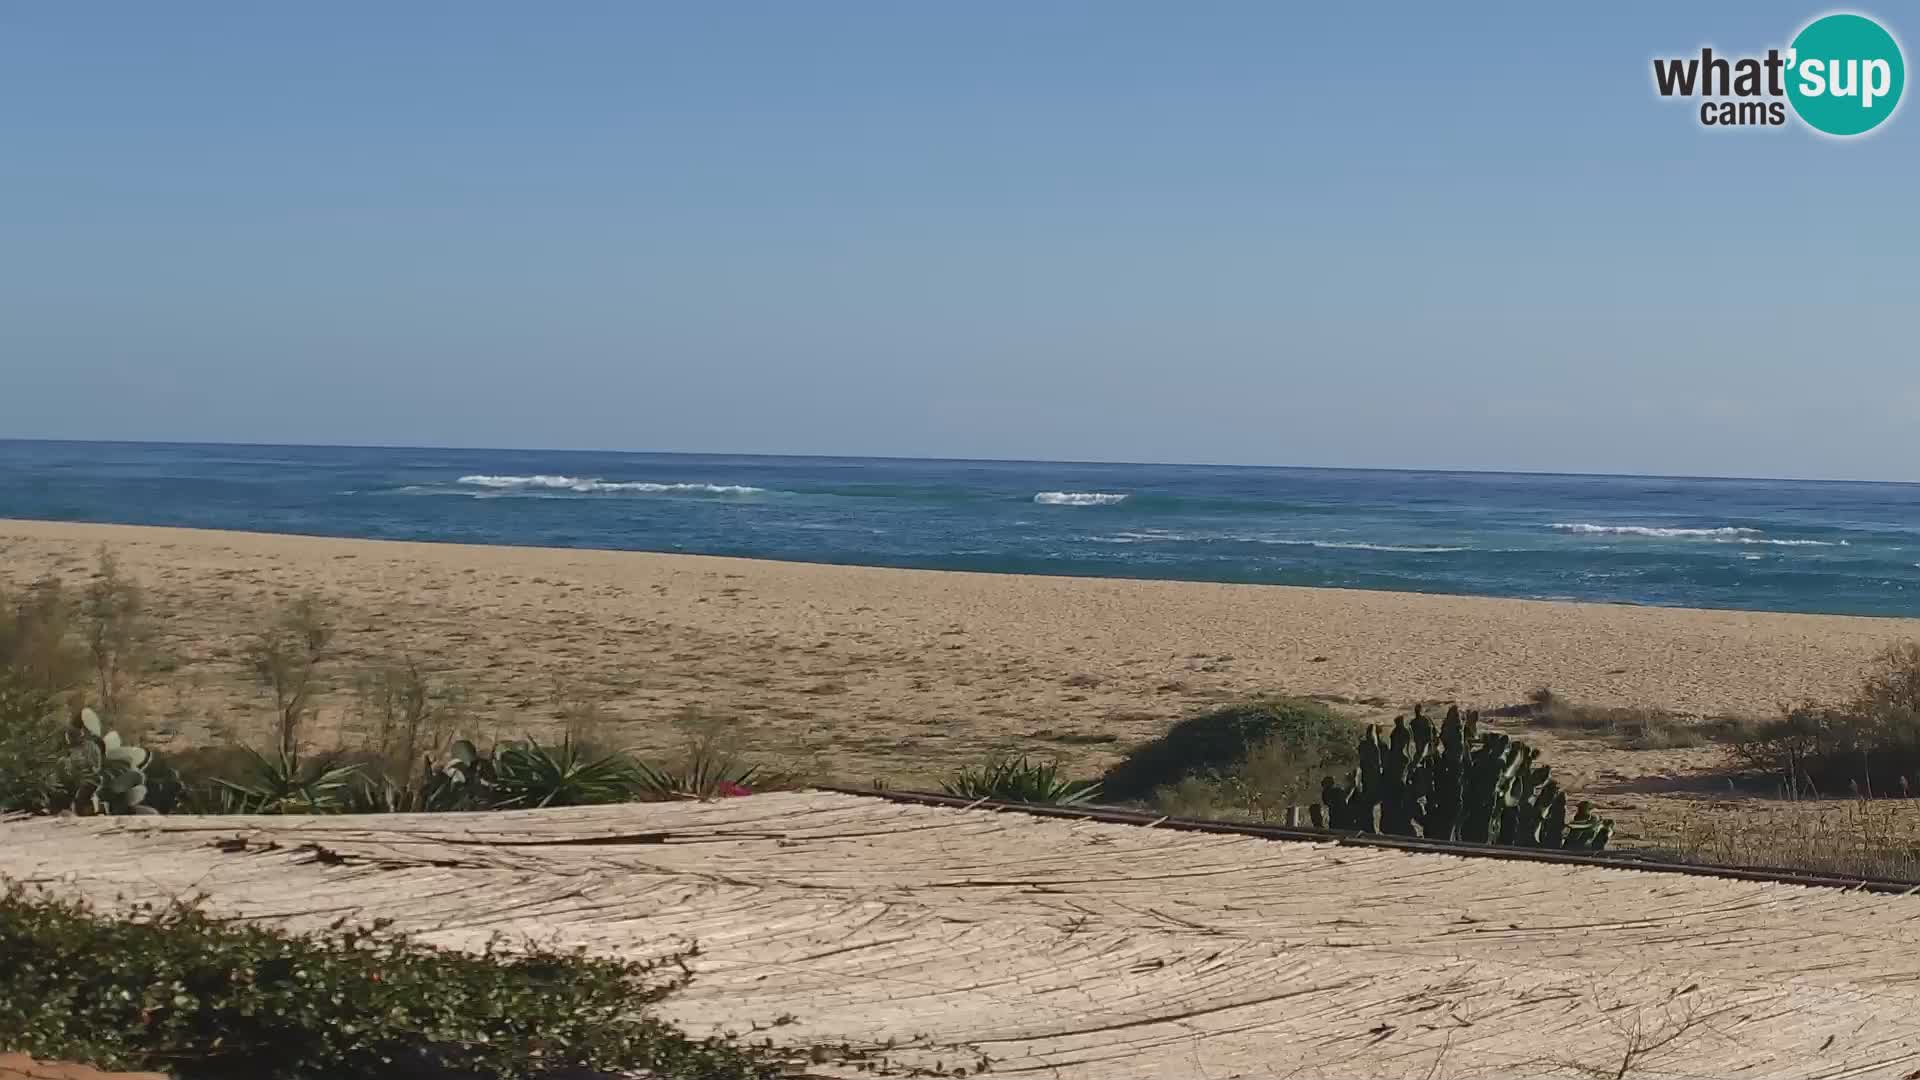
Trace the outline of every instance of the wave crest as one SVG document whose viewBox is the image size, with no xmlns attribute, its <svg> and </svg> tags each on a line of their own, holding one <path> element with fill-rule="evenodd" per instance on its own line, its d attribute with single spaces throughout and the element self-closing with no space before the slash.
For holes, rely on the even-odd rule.
<svg viewBox="0 0 1920 1080">
<path fill-rule="evenodd" d="M 1115 505 L 1122 502 L 1130 496 L 1126 493 L 1074 492 L 1047 491 L 1036 493 L 1033 498 L 1034 503 L 1045 505 L 1088 506 Z"/>
<path fill-rule="evenodd" d="M 1661 538 L 1702 537 L 1732 537 L 1754 535 L 1760 530 L 1749 528 L 1728 526 L 1705 528 L 1659 527 L 1624 525 L 1609 525 L 1585 523 L 1555 523 L 1549 526 L 1554 531 L 1576 534 L 1627 535 Z"/>
<path fill-rule="evenodd" d="M 563 475 L 536 474 L 528 476 L 506 475 L 471 475 L 459 477 L 458 484 L 497 490 L 567 490 L 579 493 L 615 493 L 619 492 L 660 493 L 750 494 L 761 492 L 762 488 L 743 485 L 725 485 L 702 483 L 661 483 L 637 481 L 607 481 L 572 477 Z"/>
</svg>

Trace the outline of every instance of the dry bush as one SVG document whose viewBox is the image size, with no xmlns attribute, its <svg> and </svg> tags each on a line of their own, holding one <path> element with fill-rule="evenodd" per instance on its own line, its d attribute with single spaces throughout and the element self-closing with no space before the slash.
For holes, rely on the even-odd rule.
<svg viewBox="0 0 1920 1080">
<path fill-rule="evenodd" d="M 436 679 L 409 656 L 365 671 L 355 680 L 356 706 L 366 752 L 375 757 L 386 775 L 407 784 L 421 769 L 423 760 L 444 750 L 454 737 L 467 734 L 471 718 L 465 688 L 457 683 Z"/>
<path fill-rule="evenodd" d="M 1645 706 L 1602 706 L 1574 703 L 1544 687 L 1530 694 L 1525 719 L 1530 725 L 1558 731 L 1569 731 L 1612 739 L 1624 749 L 1645 750 L 1683 749 L 1704 745 L 1712 738 L 1731 730 L 1728 721 L 1692 722 L 1676 714 Z"/>
<path fill-rule="evenodd" d="M 549 699 L 561 724 L 564 737 L 574 743 L 591 749 L 604 750 L 611 748 L 611 728 L 613 720 L 608 711 L 604 695 L 597 689 L 556 676 L 550 690 Z"/>
<path fill-rule="evenodd" d="M 283 757 L 298 756 L 301 727 L 311 715 L 315 697 L 325 689 L 320 666 L 330 655 L 334 620 L 323 599 L 309 592 L 288 605 L 244 647 L 246 664 L 260 684 L 271 691 L 275 702 L 275 743 Z"/>
<path fill-rule="evenodd" d="M 152 661 L 153 624 L 144 590 L 136 581 L 123 575 L 110 551 L 103 547 L 99 553 L 97 573 L 82 591 L 78 607 L 79 627 L 92 667 L 97 706 L 124 730 L 134 711 L 134 696 L 139 680 Z"/>
<path fill-rule="evenodd" d="M 1711 806 L 1689 803 L 1680 810 L 1651 814 L 1639 822 L 1629 845 L 1648 854 L 1702 864 L 1798 870 L 1850 877 L 1920 883 L 1920 805 L 1907 801 L 1872 800 L 1865 798 L 1805 802 L 1788 796 L 1783 804 Z"/>
<path fill-rule="evenodd" d="M 1779 718 L 1753 725 L 1740 732 L 1728 751 L 1738 765 L 1781 778 L 1795 794 L 1852 793 L 1863 795 L 1910 794 L 1920 770 L 1920 643 L 1900 642 L 1874 656 L 1852 700 L 1840 705 L 1809 703 L 1786 709 Z"/>
<path fill-rule="evenodd" d="M 75 635 L 76 605 L 73 597 L 58 578 L 49 577 L 39 580 L 17 595 L 0 594 L 0 665 L 14 681 L 25 688 L 58 696 L 71 696 L 83 690 L 89 679 L 89 658 Z"/>
</svg>

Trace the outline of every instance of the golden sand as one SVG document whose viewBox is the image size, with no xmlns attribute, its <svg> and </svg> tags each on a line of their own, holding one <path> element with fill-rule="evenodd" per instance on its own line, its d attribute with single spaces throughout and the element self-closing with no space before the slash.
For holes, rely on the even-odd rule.
<svg viewBox="0 0 1920 1080">
<path fill-rule="evenodd" d="M 1785 701 L 1845 694 L 1869 654 L 1900 637 L 1920 638 L 1920 620 L 1654 608 L 1309 588 L 916 571 L 626 552 L 390 542 L 196 530 L 0 520 L 0 579 L 18 585 L 50 572 L 83 581 L 104 545 L 146 586 L 163 619 L 160 668 L 141 695 L 149 737 L 162 747 L 263 732 L 270 707 L 238 660 L 243 642 L 285 600 L 312 589 L 338 610 L 337 654 L 316 732 L 354 727 L 353 674 L 407 655 L 469 688 L 480 734 L 551 733 L 564 715 L 598 714 L 605 740 L 658 750 L 680 743 L 690 726 L 721 722 L 757 753 L 848 779 L 924 780 L 996 746 L 1032 750 L 1090 769 L 1204 704 L 1256 691 L 1319 695 L 1393 709 L 1424 698 L 1497 708 L 1543 685 L 1582 702 L 1652 705 L 1700 715 L 1767 715 Z M 1643 753 L 1632 772 L 1657 765 Z"/>
</svg>

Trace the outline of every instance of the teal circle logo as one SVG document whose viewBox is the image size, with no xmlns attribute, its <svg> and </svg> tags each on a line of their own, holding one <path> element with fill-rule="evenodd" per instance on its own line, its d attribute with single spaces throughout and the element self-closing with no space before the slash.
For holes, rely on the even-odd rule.
<svg viewBox="0 0 1920 1080">
<path fill-rule="evenodd" d="M 1853 13 L 1827 15 L 1807 25 L 1794 39 L 1789 50 L 1787 95 L 1795 112 L 1807 125 L 1832 136 L 1854 136 L 1870 131 L 1891 116 L 1899 102 L 1904 86 L 1904 64 L 1901 50 L 1892 35 L 1874 20 Z"/>
</svg>

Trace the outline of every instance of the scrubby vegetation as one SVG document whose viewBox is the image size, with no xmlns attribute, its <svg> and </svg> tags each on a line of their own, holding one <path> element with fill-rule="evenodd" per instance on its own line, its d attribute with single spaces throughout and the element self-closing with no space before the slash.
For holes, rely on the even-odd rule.
<svg viewBox="0 0 1920 1080">
<path fill-rule="evenodd" d="M 1361 729 L 1317 700 L 1281 698 L 1233 705 L 1181 720 L 1162 736 L 1137 746 L 1102 777 L 1103 796 L 1118 801 L 1155 801 L 1169 812 L 1197 816 L 1230 809 L 1264 821 L 1273 810 L 1311 801 L 1323 774 L 1344 772 L 1357 762 L 1355 747 Z"/>
<path fill-rule="evenodd" d="M 240 663 L 273 703 L 265 746 L 234 744 L 161 755 L 139 745 L 104 706 L 134 712 L 140 677 L 149 666 L 152 620 L 142 591 L 104 551 L 91 582 L 77 593 L 51 577 L 14 596 L 0 595 L 0 811 L 79 814 L 175 812 L 273 814 L 463 811 L 736 796 L 796 785 L 796 775 L 753 764 L 713 733 L 692 740 L 680 755 L 650 760 L 588 740 L 599 727 L 582 719 L 593 710 L 568 697 L 565 735 L 546 741 L 531 735 L 479 744 L 460 735 L 473 721 L 463 691 L 408 658 L 366 666 L 352 681 L 361 737 L 319 748 L 308 735 L 318 695 L 337 680 L 336 615 L 311 593 L 286 604 L 240 651 Z"/>
<path fill-rule="evenodd" d="M 1908 799 L 1875 799 L 1862 796 L 1847 799 L 1806 800 L 1789 797 L 1762 802 L 1716 803 L 1678 802 L 1671 808 L 1651 808 L 1636 825 L 1635 849 L 1650 856 L 1709 865 L 1784 869 L 1855 878 L 1920 883 L 1920 804 Z"/>
<path fill-rule="evenodd" d="M 210 917 L 190 904 L 144 909 L 131 919 L 106 916 L 74 901 L 35 896 L 13 885 L 0 898 L 0 1046 L 46 1059 L 82 1061 L 105 1067 L 160 1070 L 192 1080 L 303 1080 L 349 1076 L 504 1078 L 557 1076 L 571 1069 L 630 1070 L 682 1080 L 739 1080 L 782 1075 L 774 1055 L 719 1041 L 698 1041 L 647 1015 L 646 1009 L 685 982 L 676 958 L 654 963 L 613 960 L 526 944 L 469 954 L 427 946 L 380 930 L 342 927 L 306 935 Z"/>
<path fill-rule="evenodd" d="M 1736 764 L 1780 779 L 1793 795 L 1853 793 L 1864 796 L 1910 795 L 1920 763 L 1920 644 L 1905 642 L 1891 646 L 1874 657 L 1851 700 L 1838 704 L 1805 703 L 1785 710 L 1779 718 L 1749 727 L 1733 741 L 1729 750 Z"/>
<path fill-rule="evenodd" d="M 1624 749 L 1645 750 L 1683 749 L 1704 745 L 1714 738 L 1728 734 L 1733 729 L 1727 721 L 1692 721 L 1667 711 L 1640 706 L 1604 706 L 1573 702 L 1545 687 L 1530 694 L 1523 716 L 1530 725 L 1560 731 L 1570 731 L 1609 738 Z"/>
</svg>

